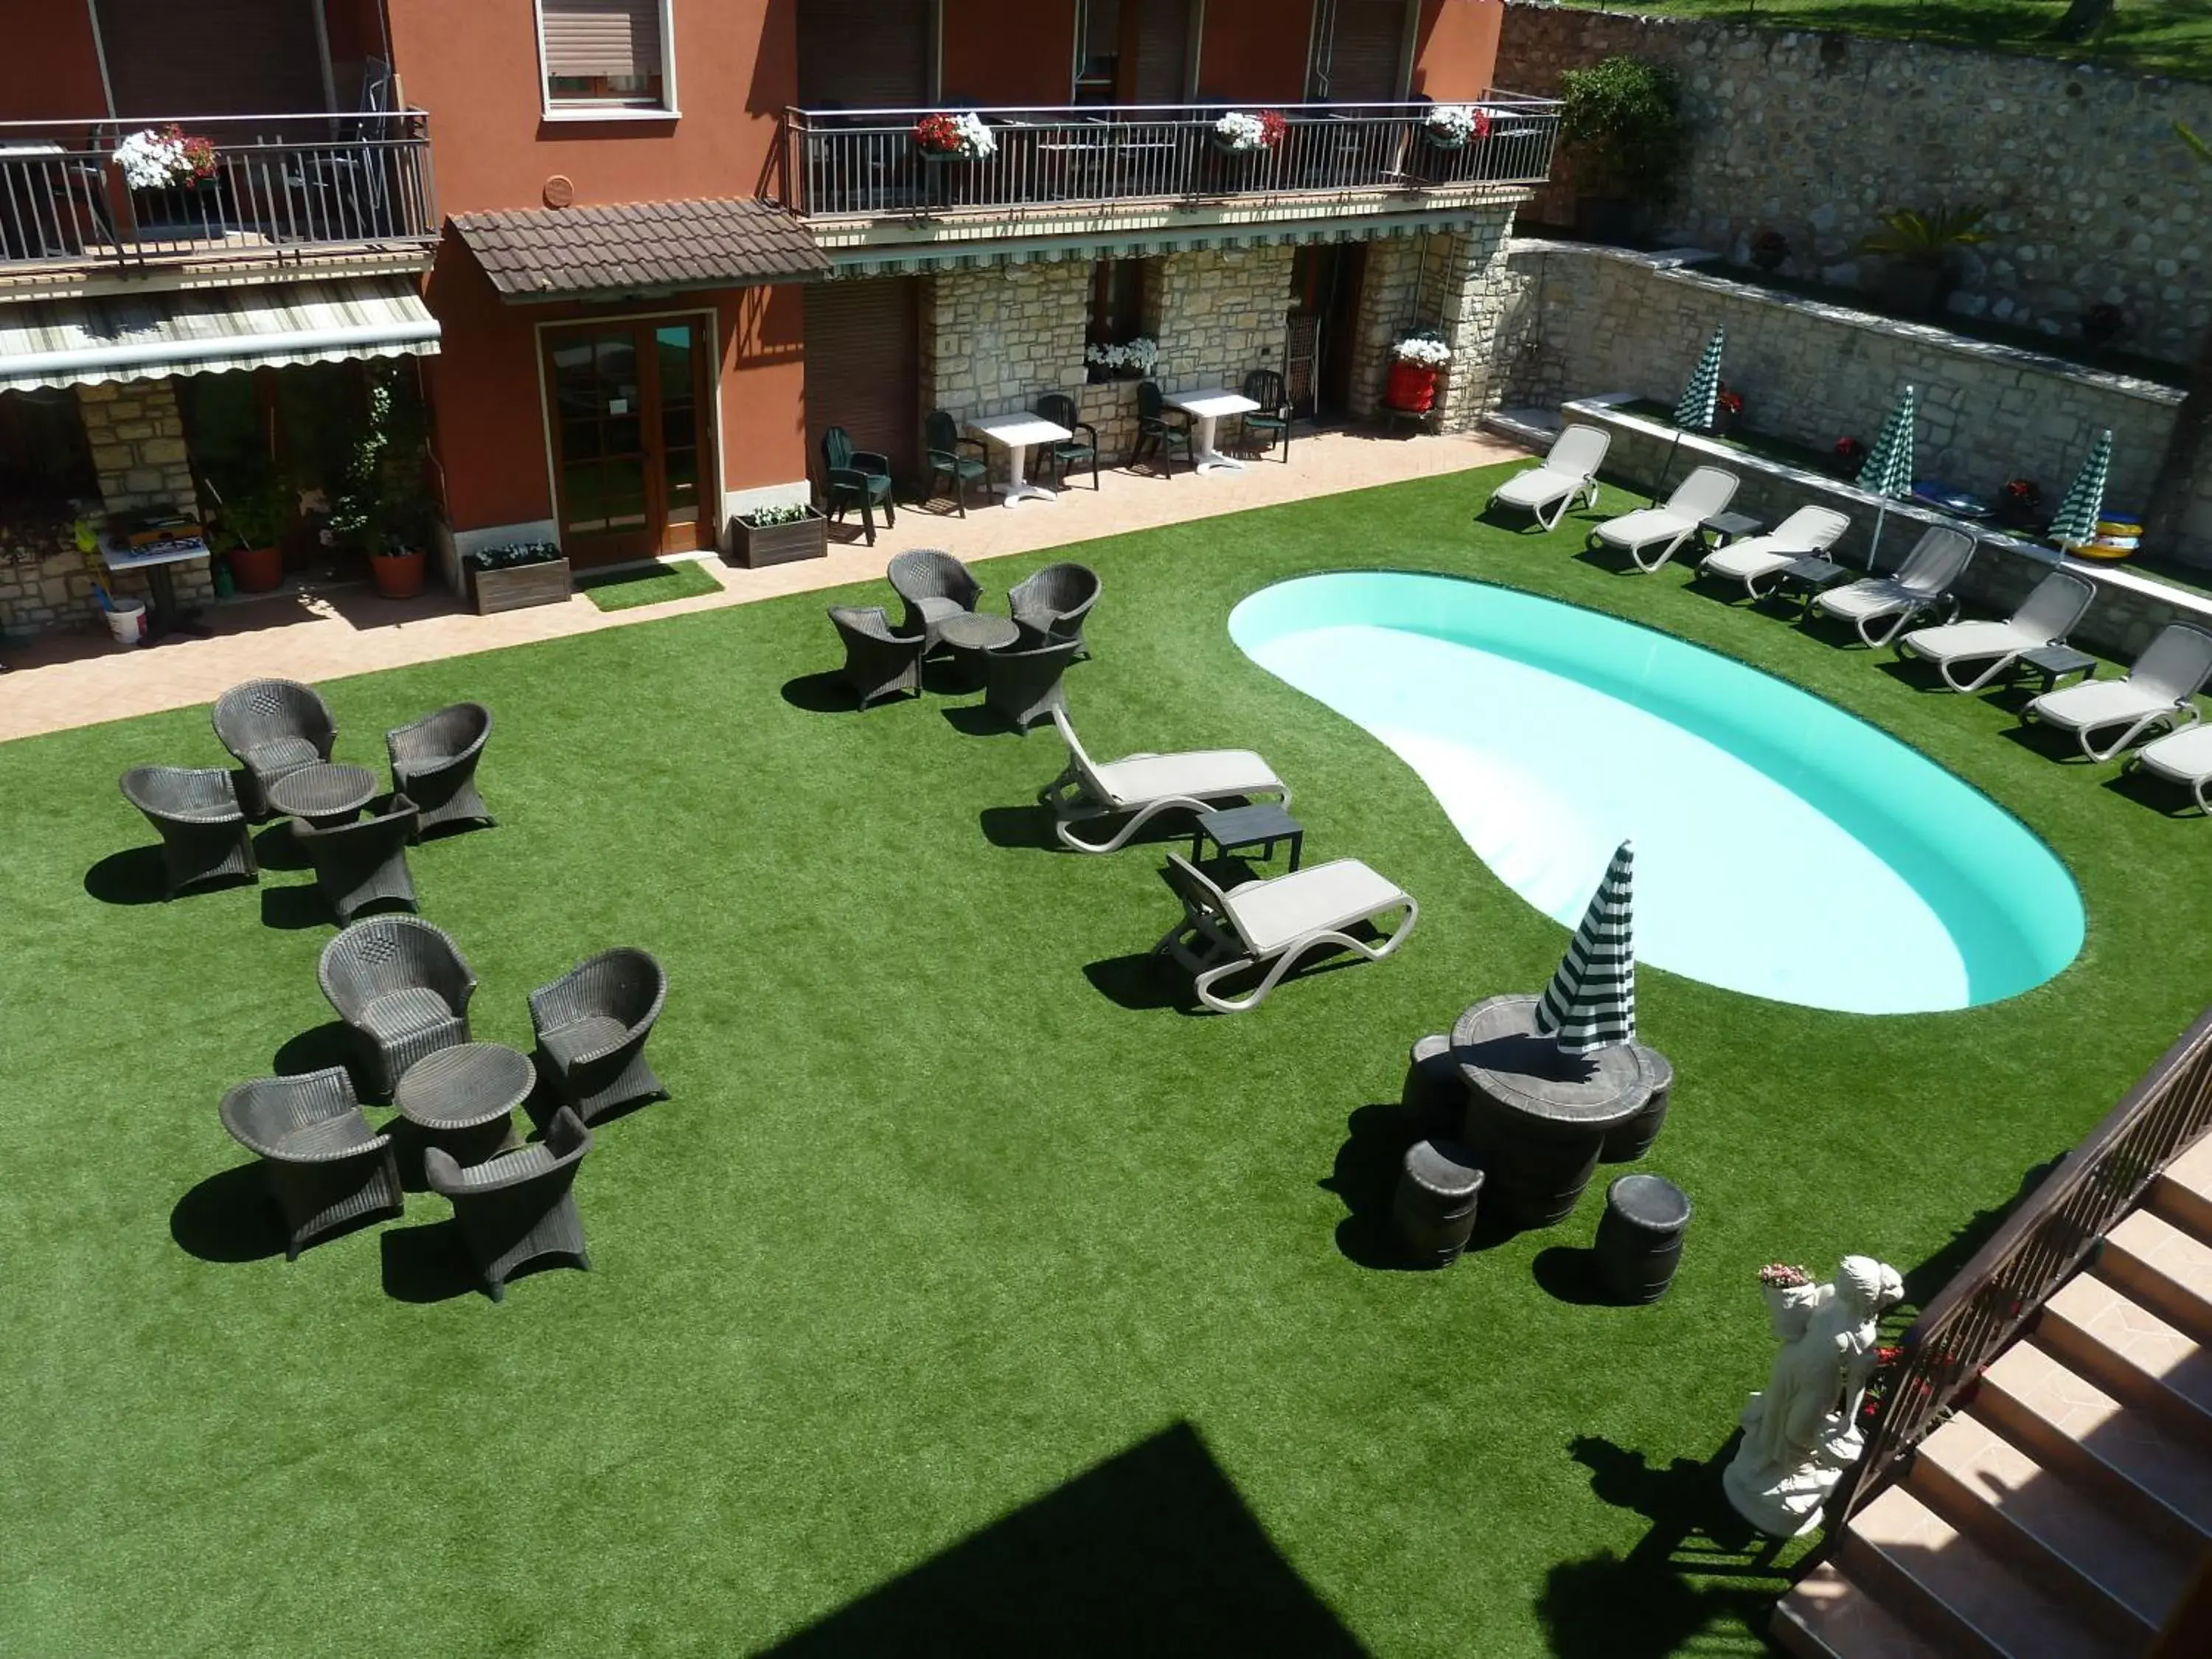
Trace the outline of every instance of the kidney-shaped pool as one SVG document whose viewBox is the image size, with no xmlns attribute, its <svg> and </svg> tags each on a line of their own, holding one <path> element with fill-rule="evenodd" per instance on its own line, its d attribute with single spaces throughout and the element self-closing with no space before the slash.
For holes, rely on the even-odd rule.
<svg viewBox="0 0 2212 1659">
<path fill-rule="evenodd" d="M 1342 573 L 1294 579 L 1249 596 L 1231 616 L 1231 637 L 1256 663 L 1366 729 L 1419 773 L 1474 851 L 1516 892 L 1561 924 L 1575 924 L 1620 840 L 1637 840 L 1636 951 L 1650 964 L 1734 990 L 1821 1008 L 1878 1013 L 1953 1009 L 1999 1000 L 2046 981 L 2074 959 L 2084 938 L 2083 905 L 2067 869 L 2025 826 L 1967 784 L 1876 728 L 1784 682 L 1655 630 L 1531 595 L 1455 578 L 1407 573 Z"/>
</svg>

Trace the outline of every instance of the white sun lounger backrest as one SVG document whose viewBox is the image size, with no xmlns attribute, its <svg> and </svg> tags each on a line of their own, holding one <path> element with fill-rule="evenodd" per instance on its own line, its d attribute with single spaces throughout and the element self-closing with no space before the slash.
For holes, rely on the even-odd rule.
<svg viewBox="0 0 2212 1659">
<path fill-rule="evenodd" d="M 2130 684 L 2179 706 L 2203 688 L 2208 678 L 2212 678 L 2212 635 L 2185 624 L 2172 623 L 2164 628 L 2138 657 L 2127 678 Z"/>
<path fill-rule="evenodd" d="M 1740 484 L 1738 477 L 1716 466 L 1700 466 L 1690 473 L 1671 495 L 1664 509 L 1669 515 L 1697 524 L 1725 510 Z"/>
<path fill-rule="evenodd" d="M 2086 612 L 2096 592 L 2093 583 L 2068 571 L 2054 571 L 2044 577 L 2009 619 L 2014 630 L 2042 644 L 2063 643 Z"/>
<path fill-rule="evenodd" d="M 1180 895 L 1222 921 L 1233 931 L 1249 952 L 1254 949 L 1227 902 L 1227 896 L 1219 886 L 1178 853 L 1167 853 L 1170 878 Z"/>
<path fill-rule="evenodd" d="M 1894 580 L 1899 587 L 1917 596 L 1936 597 L 1947 594 L 1970 562 L 1975 546 L 1973 539 L 1960 532 L 1940 526 L 1929 526 L 1899 570 Z"/>
<path fill-rule="evenodd" d="M 1577 423 L 1566 426 L 1554 442 L 1543 465 L 1547 471 L 1579 480 L 1595 477 L 1609 451 L 1610 433 L 1586 424 Z"/>
<path fill-rule="evenodd" d="M 1071 762 L 1092 793 L 1103 799 L 1111 799 L 1110 793 L 1100 777 L 1097 768 L 1081 744 L 1063 709 L 1054 708 L 1050 713 L 1055 726 L 1068 750 Z"/>
<path fill-rule="evenodd" d="M 1848 530 L 1850 523 L 1846 514 L 1831 508 L 1807 505 L 1792 512 L 1766 538 L 1777 551 L 1793 551 L 1810 554 L 1827 551 Z"/>
</svg>

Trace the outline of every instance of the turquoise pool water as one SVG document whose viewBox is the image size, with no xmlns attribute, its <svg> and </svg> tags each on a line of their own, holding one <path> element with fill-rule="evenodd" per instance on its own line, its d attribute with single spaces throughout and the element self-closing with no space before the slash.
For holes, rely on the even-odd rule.
<svg viewBox="0 0 2212 1659">
<path fill-rule="evenodd" d="M 2023 825 L 1970 786 L 1880 730 L 1784 682 L 1654 630 L 1524 593 L 1452 578 L 1401 573 L 1347 573 L 1295 579 L 1251 595 L 1231 616 L 1231 637 L 1253 660 L 1369 731 L 1421 775 L 1474 851 L 1516 892 L 1562 925 L 1574 926 L 1620 840 L 1637 840 L 1636 951 L 1644 962 L 1727 988 L 1816 1007 L 1877 1014 L 1961 1008 L 2008 998 L 2050 979 L 2079 953 L 2086 924 L 2078 890 L 2063 863 Z"/>
</svg>

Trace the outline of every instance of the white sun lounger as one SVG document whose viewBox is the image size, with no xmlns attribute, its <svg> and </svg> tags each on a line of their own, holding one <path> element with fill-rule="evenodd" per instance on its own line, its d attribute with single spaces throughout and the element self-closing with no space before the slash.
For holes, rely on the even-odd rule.
<svg viewBox="0 0 2212 1659">
<path fill-rule="evenodd" d="M 1826 553 L 1850 527 L 1848 516 L 1832 509 L 1809 505 L 1795 510 L 1771 532 L 1735 541 L 1709 554 L 1699 564 L 1700 576 L 1741 580 L 1752 599 L 1764 599 L 1771 591 L 1772 574 L 1797 560 Z"/>
<path fill-rule="evenodd" d="M 1610 434 L 1600 428 L 1576 422 L 1566 426 L 1559 434 L 1543 462 L 1508 479 L 1491 495 L 1490 505 L 1502 504 L 1528 511 L 1544 531 L 1553 530 L 1578 497 L 1585 495 L 1594 507 L 1600 498 L 1596 476 L 1609 450 Z"/>
<path fill-rule="evenodd" d="M 2212 817 L 2212 726 L 2193 724 L 2184 729 L 2164 735 L 2130 756 L 2124 764 L 2136 766 L 2190 790 L 2200 809 Z"/>
<path fill-rule="evenodd" d="M 1947 684 L 1960 693 L 1974 692 L 2010 668 L 2023 653 L 2063 642 L 2094 599 L 2094 584 L 2065 570 L 2047 574 L 2008 620 L 1966 622 L 1914 630 L 1897 641 L 1898 654 L 1918 657 L 1936 665 Z M 1984 664 L 1970 679 L 1960 679 L 1959 665 Z"/>
<path fill-rule="evenodd" d="M 2088 681 L 2047 693 L 2029 702 L 2022 716 L 2075 734 L 2085 754 L 2094 761 L 2106 761 L 2160 726 L 2179 728 L 2195 725 L 2201 714 L 2192 699 L 2212 675 L 2212 635 L 2185 623 L 2169 623 L 2149 642 L 2122 681 Z M 2116 728 L 2120 735 L 2100 747 L 2093 740 L 2094 733 Z"/>
<path fill-rule="evenodd" d="M 1859 580 L 1816 596 L 1813 606 L 1825 614 L 1854 623 L 1862 641 L 1869 647 L 1883 646 L 1923 614 L 1945 608 L 1955 620 L 1959 605 L 1951 590 L 1971 561 L 1976 544 L 1972 537 L 1944 526 L 1929 526 L 1895 574 Z M 1876 634 L 1875 624 L 1888 623 Z"/>
<path fill-rule="evenodd" d="M 1371 962 L 1390 956 L 1413 930 L 1419 909 L 1413 897 L 1357 859 L 1339 860 L 1269 879 L 1248 881 L 1225 891 L 1180 855 L 1170 853 L 1168 874 L 1184 905 L 1184 915 L 1153 948 L 1194 973 L 1194 991 L 1204 1006 L 1226 1014 L 1256 1007 L 1302 957 L 1320 947 L 1353 951 Z M 1241 999 L 1218 996 L 1212 988 L 1224 978 L 1264 965 L 1266 970 L 1258 986 Z M 1396 927 L 1373 945 L 1345 931 L 1395 911 L 1403 912 Z"/>
<path fill-rule="evenodd" d="M 1627 552 L 1640 569 L 1651 574 L 1665 564 L 1683 543 L 1693 538 L 1703 521 L 1724 511 L 1741 484 L 1738 477 L 1716 466 L 1699 466 L 1683 480 L 1663 507 L 1647 507 L 1600 524 L 1590 533 L 1590 546 L 1607 545 Z M 1656 556 L 1646 556 L 1656 548 Z"/>
<path fill-rule="evenodd" d="M 1094 763 L 1082 745 L 1064 710 L 1054 709 L 1051 717 L 1070 755 L 1068 767 L 1040 793 L 1037 800 L 1054 811 L 1057 838 L 1073 850 L 1105 854 L 1120 848 L 1146 823 L 1161 812 L 1179 808 L 1202 812 L 1226 799 L 1273 794 L 1287 808 L 1291 793 L 1255 752 L 1231 750 L 1133 755 L 1109 763 Z M 1130 815 L 1127 822 L 1103 844 L 1085 842 L 1073 834 L 1071 825 L 1121 814 Z"/>
</svg>

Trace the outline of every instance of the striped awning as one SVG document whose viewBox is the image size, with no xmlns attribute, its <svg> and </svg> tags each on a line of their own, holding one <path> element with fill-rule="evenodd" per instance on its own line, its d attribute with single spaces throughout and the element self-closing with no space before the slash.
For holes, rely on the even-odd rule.
<svg viewBox="0 0 2212 1659">
<path fill-rule="evenodd" d="M 436 353 L 440 331 L 410 276 L 392 276 L 0 303 L 0 391 L 55 387 L 349 359 Z"/>
<path fill-rule="evenodd" d="M 1002 240 L 975 245 L 947 240 L 924 246 L 824 246 L 837 277 L 892 275 L 1109 258 L 1143 258 L 1206 248 L 1235 249 L 1334 242 L 1382 240 L 1422 234 L 1446 234 L 1473 229 L 1486 222 L 1480 214 L 1456 213 L 1340 218 L 1262 228 L 1243 225 L 1196 227 L 1187 229 L 1139 229 L 1120 234 L 1095 234 L 1009 244 Z"/>
</svg>

